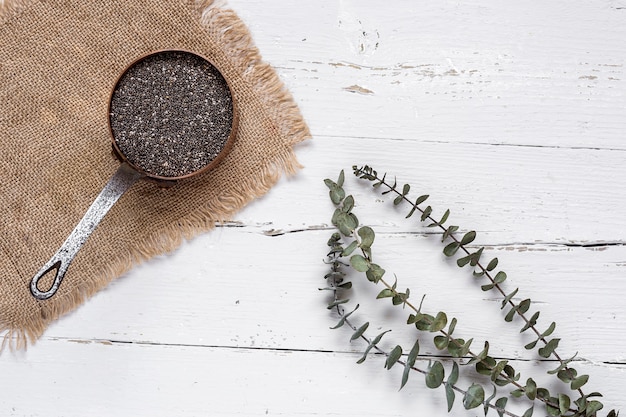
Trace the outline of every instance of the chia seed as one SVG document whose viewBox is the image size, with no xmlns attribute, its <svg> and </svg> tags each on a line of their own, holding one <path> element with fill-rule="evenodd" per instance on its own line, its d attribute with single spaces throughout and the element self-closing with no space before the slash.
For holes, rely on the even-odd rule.
<svg viewBox="0 0 626 417">
<path fill-rule="evenodd" d="M 159 177 L 174 178 L 191 174 L 205 167 L 212 162 L 225 147 L 233 122 L 233 103 L 229 88 L 224 78 L 214 66 L 199 56 L 182 51 L 167 51 L 148 56 L 131 66 L 118 81 L 111 98 L 109 119 L 112 134 L 118 148 L 131 165 L 148 174 Z"/>
</svg>

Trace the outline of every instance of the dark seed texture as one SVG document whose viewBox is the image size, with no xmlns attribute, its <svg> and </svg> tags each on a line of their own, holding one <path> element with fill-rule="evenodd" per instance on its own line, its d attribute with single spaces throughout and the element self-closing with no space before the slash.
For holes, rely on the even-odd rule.
<svg viewBox="0 0 626 417">
<path fill-rule="evenodd" d="M 201 57 L 186 52 L 168 51 L 151 55 L 135 64 L 122 75 L 113 92 L 110 105 L 110 127 L 117 147 L 130 163 L 141 171 L 156 177 L 175 178 L 191 174 L 209 165 L 224 148 L 229 137 L 233 121 L 233 102 L 227 83 L 217 69 Z"/>
</svg>

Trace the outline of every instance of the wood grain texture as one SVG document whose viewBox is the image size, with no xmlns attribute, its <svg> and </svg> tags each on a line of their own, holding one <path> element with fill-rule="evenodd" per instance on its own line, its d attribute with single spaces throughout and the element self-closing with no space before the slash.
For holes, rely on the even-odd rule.
<svg viewBox="0 0 626 417">
<path fill-rule="evenodd" d="M 545 371 L 557 366 L 522 348 L 529 335 L 519 335 L 520 322 L 505 324 L 497 296 L 480 291 L 480 283 L 441 255 L 440 237 L 414 220 L 405 220 L 406 207 L 393 208 L 391 202 L 348 174 L 352 165 L 366 163 L 412 184 L 412 194 L 428 193 L 436 214 L 451 208 L 450 222 L 478 232 L 477 245 L 486 246 L 486 255 L 498 257 L 509 278 L 506 289 L 520 288 L 519 299 L 530 297 L 541 314 L 540 328 L 555 320 L 564 358 L 578 352 L 577 369 L 591 376 L 587 391 L 602 391 L 606 408 L 624 409 L 626 314 L 623 301 L 626 258 L 624 208 L 626 108 L 626 6 L 622 1 L 530 2 L 502 3 L 490 0 L 421 3 L 397 0 L 384 5 L 375 1 L 299 2 L 232 0 L 230 4 L 249 26 L 265 58 L 279 71 L 311 126 L 315 139 L 298 147 L 299 158 L 306 168 L 295 177 L 282 180 L 269 194 L 241 211 L 236 219 L 164 256 L 138 267 L 50 328 L 42 340 L 26 352 L 0 354 L 0 414 L 11 416 L 108 416 L 113 409 L 120 415 L 155 416 L 242 415 L 363 416 L 446 415 L 444 390 L 427 390 L 418 374 L 398 393 L 401 369 L 383 370 L 383 357 L 374 355 L 362 365 L 355 364 L 364 346 L 349 340 L 349 329 L 329 330 L 338 319 L 325 308 L 324 260 L 332 210 L 322 179 L 347 171 L 346 189 L 356 197 L 359 220 L 377 229 L 376 260 L 398 278 L 400 287 L 410 287 L 415 298 L 425 293 L 424 307 L 430 311 L 444 310 L 458 319 L 458 336 L 474 337 L 476 349 L 488 338 L 493 356 L 511 360 L 525 378 L 532 376 L 543 381 Z M 362 305 L 354 322 L 370 321 L 375 332 L 394 328 L 382 346 L 410 345 L 414 329 L 402 324 L 406 313 L 374 299 L 378 289 L 356 274 L 354 299 Z M 425 341 L 419 366 L 440 353 Z M 456 404 L 450 416 L 482 415 L 480 408 L 469 413 Z M 513 411 L 524 410 L 524 403 L 513 402 Z"/>
</svg>

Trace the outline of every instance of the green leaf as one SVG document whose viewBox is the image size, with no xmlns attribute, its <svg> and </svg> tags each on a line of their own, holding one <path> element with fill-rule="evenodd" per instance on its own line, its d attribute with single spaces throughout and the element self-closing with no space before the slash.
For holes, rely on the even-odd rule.
<svg viewBox="0 0 626 417">
<path fill-rule="evenodd" d="M 522 333 L 534 326 L 536 325 L 538 317 L 539 317 L 540 313 L 541 312 L 535 312 L 531 318 L 520 331 L 520 333 Z"/>
<path fill-rule="evenodd" d="M 506 397 L 502 397 L 497 400 L 495 404 L 497 408 L 497 410 L 499 417 L 503 417 L 508 400 L 508 398 Z"/>
<path fill-rule="evenodd" d="M 362 226 L 358 231 L 358 235 L 360 236 L 361 240 L 361 247 L 371 247 L 374 241 L 375 237 L 375 233 L 373 229 L 367 226 Z"/>
<path fill-rule="evenodd" d="M 501 308 L 504 309 L 506 306 L 518 292 L 519 288 L 516 288 L 515 290 L 507 295 L 503 301 L 502 304 Z"/>
<path fill-rule="evenodd" d="M 453 406 L 455 399 L 455 393 L 450 383 L 446 383 L 445 386 L 446 397 L 447 405 L 448 412 L 450 412 Z"/>
<path fill-rule="evenodd" d="M 343 186 L 345 179 L 345 175 L 344 170 L 341 170 L 339 175 L 338 178 L 337 183 L 339 186 Z"/>
<path fill-rule="evenodd" d="M 384 288 L 377 296 L 376 298 L 379 299 L 393 297 L 395 293 L 394 292 L 393 290 L 386 288 Z"/>
<path fill-rule="evenodd" d="M 460 228 L 457 226 L 449 226 L 445 231 L 442 236 L 442 242 L 446 240 L 449 237 Z"/>
<path fill-rule="evenodd" d="M 403 200 L 403 196 L 402 195 L 398 195 L 393 201 L 394 206 L 395 205 L 399 205 Z"/>
<path fill-rule="evenodd" d="M 327 187 L 332 190 L 332 189 L 337 187 L 338 185 L 333 181 L 329 179 L 324 179 L 324 182 Z"/>
<path fill-rule="evenodd" d="M 356 216 L 352 213 L 346 213 L 342 211 L 336 217 L 337 226 L 343 235 L 347 236 L 351 235 L 353 231 L 358 225 L 358 220 Z"/>
<path fill-rule="evenodd" d="M 571 382 L 570 386 L 572 390 L 577 390 L 579 389 L 587 383 L 589 378 L 589 375 L 582 375 L 578 377 L 577 377 Z"/>
<path fill-rule="evenodd" d="M 487 285 L 482 285 L 481 288 L 482 291 L 488 291 L 494 288 L 495 286 L 495 284 L 485 284 Z"/>
<path fill-rule="evenodd" d="M 389 370 L 390 369 L 395 365 L 402 355 L 402 349 L 400 345 L 396 345 L 392 350 L 387 357 L 385 364 L 385 368 Z"/>
<path fill-rule="evenodd" d="M 484 390 L 480 384 L 473 383 L 466 392 L 464 396 L 463 405 L 465 409 L 469 410 L 477 407 L 483 403 L 484 399 Z"/>
<path fill-rule="evenodd" d="M 535 340 L 535 341 L 529 343 L 524 346 L 526 348 L 524 349 L 530 350 L 534 349 L 539 340 Z"/>
<path fill-rule="evenodd" d="M 385 272 L 385 270 L 378 265 L 372 263 L 369 268 L 366 272 L 366 276 L 369 281 L 376 283 L 378 283 L 380 279 L 384 276 Z"/>
<path fill-rule="evenodd" d="M 535 382 L 532 378 L 528 378 L 527 383 L 526 381 L 525 391 L 526 395 L 530 400 L 534 400 L 536 398 L 536 394 L 537 386 Z"/>
<path fill-rule="evenodd" d="M 506 366 L 507 366 L 508 362 L 507 360 L 502 360 L 497 363 L 497 365 L 492 369 L 491 374 L 491 380 L 495 382 L 503 371 Z"/>
<path fill-rule="evenodd" d="M 448 330 L 448 335 L 452 335 L 455 329 L 457 323 L 457 319 L 453 317 L 450 323 Z"/>
<path fill-rule="evenodd" d="M 369 326 L 369 322 L 366 322 L 356 330 L 353 334 L 350 339 L 350 341 L 353 341 L 361 337 L 365 331 L 366 331 Z"/>
<path fill-rule="evenodd" d="M 560 411 L 558 407 L 559 406 L 555 407 L 548 403 L 546 403 L 546 412 L 547 410 L 549 416 L 554 417 L 560 417 Z M 549 402 L 553 404 L 558 404 L 558 399 L 553 397 L 549 397 Z"/>
<path fill-rule="evenodd" d="M 550 394 L 548 390 L 544 388 L 537 388 L 537 392 L 536 397 L 540 399 L 546 399 L 546 400 L 550 398 Z"/>
<path fill-rule="evenodd" d="M 472 259 L 471 255 L 467 255 L 457 260 L 457 264 L 459 267 L 463 267 L 467 265 L 471 260 Z"/>
<path fill-rule="evenodd" d="M 592 416 L 596 413 L 603 408 L 603 404 L 601 402 L 597 401 L 593 400 L 595 401 L 589 401 L 585 410 L 586 417 L 587 416 Z"/>
<path fill-rule="evenodd" d="M 416 340 L 411 350 L 408 355 L 406 363 L 409 364 L 409 368 L 410 367 L 414 366 L 414 364 L 419 354 L 420 347 L 419 342 L 419 340 Z"/>
<path fill-rule="evenodd" d="M 458 362 L 453 362 L 452 365 L 452 370 L 449 376 L 447 381 L 448 383 L 453 385 L 457 383 L 459 376 L 459 367 L 457 363 Z"/>
<path fill-rule="evenodd" d="M 546 358 L 550 357 L 558 346 L 560 340 L 559 338 L 555 338 L 548 341 L 548 342 L 545 346 L 539 349 L 538 348 L 538 353 L 541 357 Z"/>
<path fill-rule="evenodd" d="M 558 397 L 559 410 L 562 415 L 566 414 L 569 409 L 571 404 L 571 400 L 570 399 L 567 395 L 563 394 L 559 394 Z"/>
<path fill-rule="evenodd" d="M 432 323 L 429 327 L 429 331 L 432 332 L 437 332 L 441 330 L 446 327 L 447 321 L 447 317 L 445 313 L 440 311 L 434 319 Z"/>
<path fill-rule="evenodd" d="M 358 246 L 358 242 L 357 241 L 353 241 L 349 246 L 344 249 L 341 255 L 342 256 L 350 256 Z"/>
<path fill-rule="evenodd" d="M 486 268 L 487 271 L 491 271 L 495 269 L 496 268 L 498 264 L 498 260 L 497 258 L 493 258 L 489 263 Z"/>
<path fill-rule="evenodd" d="M 562 369 L 558 371 L 557 376 L 560 380 L 564 382 L 569 384 L 572 380 L 576 378 L 577 374 L 577 373 L 576 369 L 570 368 L 566 369 Z"/>
<path fill-rule="evenodd" d="M 476 232 L 474 231 L 470 231 L 465 234 L 461 240 L 460 244 L 464 246 L 467 245 L 475 240 L 476 236 Z"/>
<path fill-rule="evenodd" d="M 369 270 L 370 264 L 365 258 L 361 255 L 356 254 L 351 256 L 350 261 L 351 264 L 354 269 L 360 272 L 365 272 Z"/>
<path fill-rule="evenodd" d="M 402 389 L 406 384 L 408 380 L 410 372 L 415 363 L 416 360 L 419 353 L 419 340 L 416 341 L 409 354 L 405 363 L 400 389 Z"/>
<path fill-rule="evenodd" d="M 349 302 L 349 299 L 338 299 L 340 300 L 335 300 L 328 304 L 327 309 L 332 309 L 338 306 L 339 305 Z"/>
<path fill-rule="evenodd" d="M 429 197 L 429 195 L 423 195 L 417 198 L 415 203 L 414 203 L 416 206 L 421 204 L 426 201 Z"/>
<path fill-rule="evenodd" d="M 357 364 L 361 364 L 365 361 L 367 356 L 371 349 L 375 347 L 386 333 L 392 331 L 390 330 L 386 330 L 378 335 L 371 341 L 361 357 L 357 362 Z"/>
<path fill-rule="evenodd" d="M 434 343 L 436 348 L 440 350 L 443 350 L 447 348 L 449 343 L 449 340 L 447 336 L 436 336 L 434 339 Z"/>
<path fill-rule="evenodd" d="M 337 325 L 333 327 L 329 328 L 332 329 L 337 329 L 343 326 L 348 318 L 359 308 L 359 304 L 357 304 L 353 310 L 348 313 L 342 314 L 342 315 Z"/>
<path fill-rule="evenodd" d="M 423 211 L 421 216 L 420 219 L 422 222 L 426 220 L 431 214 L 432 212 L 432 208 L 431 206 L 427 206 Z"/>
<path fill-rule="evenodd" d="M 337 187 L 332 188 L 329 193 L 330 198 L 332 202 L 336 205 L 340 204 L 340 203 L 343 199 L 345 196 L 345 192 L 343 188 L 337 186 Z"/>
<path fill-rule="evenodd" d="M 517 310 L 517 307 L 515 306 L 510 309 L 510 310 L 507 314 L 504 319 L 506 322 L 510 322 L 512 321 Z"/>
<path fill-rule="evenodd" d="M 477 372 L 482 375 L 485 375 L 490 376 L 492 372 L 492 370 L 496 365 L 496 360 L 491 357 L 488 356 L 483 359 L 477 362 L 475 367 Z"/>
<path fill-rule="evenodd" d="M 554 331 L 556 327 L 556 323 L 554 322 L 552 322 L 548 329 L 544 332 L 543 332 L 541 336 L 544 337 L 551 335 Z"/>
<path fill-rule="evenodd" d="M 507 274 L 503 271 L 499 271 L 494 278 L 494 283 L 499 284 L 505 281 L 507 277 Z"/>
<path fill-rule="evenodd" d="M 458 242 L 453 242 L 449 244 L 443 249 L 443 253 L 447 256 L 450 257 L 454 255 L 458 250 L 460 246 Z"/>
<path fill-rule="evenodd" d="M 425 380 L 427 387 L 433 389 L 438 387 L 442 384 L 444 377 L 445 372 L 443 366 L 440 361 L 436 361 L 428 368 L 428 372 L 425 376 Z"/>
<path fill-rule="evenodd" d="M 531 304 L 531 300 L 530 299 L 526 299 L 522 301 L 521 301 L 518 306 L 518 310 L 519 314 L 525 314 L 529 309 Z"/>
<path fill-rule="evenodd" d="M 459 358 L 463 356 L 463 347 L 465 343 L 465 339 L 457 338 L 459 339 L 454 339 L 454 342 L 450 342 L 448 346 L 448 351 L 451 355 L 453 357 Z"/>
<path fill-rule="evenodd" d="M 343 201 L 342 206 L 342 211 L 348 213 L 353 209 L 355 201 L 352 195 L 348 195 Z"/>
<path fill-rule="evenodd" d="M 419 313 L 416 317 L 416 320 L 415 325 L 418 330 L 427 331 L 429 331 L 431 325 L 434 320 L 434 318 L 432 315 Z"/>
<path fill-rule="evenodd" d="M 524 391 L 521 389 L 516 389 L 510 393 L 511 396 L 515 398 L 519 398 L 523 396 L 524 395 Z"/>
<path fill-rule="evenodd" d="M 443 225 L 447 220 L 450 214 L 450 210 L 448 208 L 442 217 L 438 224 L 441 225 Z"/>
</svg>

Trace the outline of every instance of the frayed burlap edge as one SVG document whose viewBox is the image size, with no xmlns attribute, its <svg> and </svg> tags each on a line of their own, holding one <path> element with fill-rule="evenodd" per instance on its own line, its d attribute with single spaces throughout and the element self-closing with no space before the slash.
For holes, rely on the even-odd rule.
<svg viewBox="0 0 626 417">
<path fill-rule="evenodd" d="M 232 65 L 236 67 L 265 106 L 265 111 L 283 137 L 287 146 L 278 154 L 273 155 L 259 170 L 259 175 L 239 183 L 237 189 L 209 205 L 197 209 L 158 235 L 149 236 L 127 254 L 111 261 L 110 266 L 78 291 L 45 304 L 39 314 L 34 315 L 27 319 L 24 326 L 17 328 L 9 323 L 0 323 L 0 334 L 5 333 L 0 349 L 23 350 L 40 338 L 50 323 L 61 316 L 75 309 L 113 280 L 129 270 L 134 266 L 153 257 L 176 249 L 183 241 L 214 228 L 216 222 L 222 222 L 251 201 L 267 193 L 283 174 L 294 175 L 301 167 L 291 146 L 310 138 L 310 133 L 291 95 L 270 65 L 263 62 L 259 51 L 254 44 L 250 32 L 234 11 L 223 8 L 224 0 L 180 0 L 185 4 L 194 8 L 201 23 L 207 32 L 215 37 L 231 59 Z M 0 24 L 18 16 L 28 6 L 29 0 L 0 0 Z"/>
</svg>

